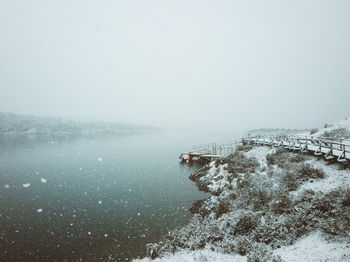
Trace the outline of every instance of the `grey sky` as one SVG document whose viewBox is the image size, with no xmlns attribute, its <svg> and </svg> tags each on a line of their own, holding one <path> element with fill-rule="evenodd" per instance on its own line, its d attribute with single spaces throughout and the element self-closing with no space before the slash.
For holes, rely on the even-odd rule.
<svg viewBox="0 0 350 262">
<path fill-rule="evenodd" d="M 86 120 L 95 119 L 124 121 L 165 126 L 192 127 L 202 126 L 233 127 L 312 127 L 350 115 L 350 0 L 310 1 L 306 0 L 208 1 L 174 1 L 56 0 L 0 0 L 0 111 L 63 117 Z"/>
</svg>

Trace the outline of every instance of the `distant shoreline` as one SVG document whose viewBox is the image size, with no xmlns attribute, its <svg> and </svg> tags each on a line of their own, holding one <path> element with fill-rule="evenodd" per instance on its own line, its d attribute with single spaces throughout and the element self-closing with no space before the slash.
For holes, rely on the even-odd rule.
<svg viewBox="0 0 350 262">
<path fill-rule="evenodd" d="M 96 135 L 111 134 L 120 135 L 138 133 L 144 133 L 153 132 L 161 130 L 160 128 L 152 126 L 148 126 L 133 124 L 113 122 L 105 122 L 101 121 L 91 122 L 81 122 L 50 117 L 41 117 L 26 115 L 19 115 L 11 113 L 0 113 L 0 135 L 7 136 L 22 136 L 27 135 L 42 136 L 40 135 L 48 136 L 86 135 Z"/>
</svg>

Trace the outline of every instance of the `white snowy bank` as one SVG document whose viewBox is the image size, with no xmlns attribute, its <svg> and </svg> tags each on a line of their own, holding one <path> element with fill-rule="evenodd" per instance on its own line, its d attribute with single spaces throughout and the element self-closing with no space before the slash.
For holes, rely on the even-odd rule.
<svg viewBox="0 0 350 262">
<path fill-rule="evenodd" d="M 295 244 L 278 249 L 274 251 L 274 255 L 279 255 L 286 262 L 327 262 L 325 261 L 334 262 L 350 262 L 350 243 L 344 242 L 332 242 L 325 239 L 321 232 L 316 231 L 298 240 Z M 173 255 L 167 255 L 161 258 L 154 259 L 154 260 L 148 258 L 132 260 L 135 262 L 206 262 L 246 262 L 247 260 L 246 256 L 223 254 L 206 249 L 202 250 L 189 252 L 180 252 Z"/>
<path fill-rule="evenodd" d="M 319 129 L 316 133 L 312 134 L 312 135 L 316 137 L 319 136 L 324 136 L 325 132 L 329 132 L 329 133 L 335 130 L 341 129 L 345 129 L 350 131 L 350 118 L 346 119 L 343 119 L 336 122 L 332 124 L 325 124 L 325 126 L 324 127 Z"/>
<path fill-rule="evenodd" d="M 323 261 L 336 262 L 350 262 L 350 243 L 344 242 L 331 242 L 326 240 L 319 231 L 316 231 L 307 236 L 300 239 L 294 244 L 290 246 L 283 247 L 274 251 L 275 255 L 280 255 L 282 259 L 286 262 L 319 262 Z"/>
<path fill-rule="evenodd" d="M 221 254 L 221 253 L 211 251 L 207 249 L 202 250 L 189 252 L 180 252 L 173 255 L 167 255 L 161 258 L 154 259 L 154 260 L 147 258 L 145 258 L 140 260 L 138 259 L 132 261 L 137 262 L 246 262 L 246 257 L 238 255 Z"/>
<path fill-rule="evenodd" d="M 350 262 L 350 170 L 342 168 L 336 164 L 331 164 L 323 159 L 266 146 L 252 148 L 248 146 L 229 158 L 216 161 L 194 174 L 191 178 L 201 188 L 214 195 L 196 206 L 198 212 L 187 226 L 168 235 L 168 240 L 155 245 L 156 259 L 147 258 L 133 260 L 137 262 L 152 262 L 194 261 L 205 262 L 215 261 L 249 262 L 253 261 L 266 262 L 274 261 L 297 262 Z M 322 135 L 325 131 L 331 131 L 341 127 L 350 130 L 350 120 L 343 120 L 330 127 L 323 128 L 317 132 Z"/>
</svg>

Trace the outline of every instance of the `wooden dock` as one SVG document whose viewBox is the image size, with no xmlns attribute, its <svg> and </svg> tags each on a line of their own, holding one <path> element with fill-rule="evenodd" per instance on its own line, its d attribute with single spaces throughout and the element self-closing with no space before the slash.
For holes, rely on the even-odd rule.
<svg viewBox="0 0 350 262">
<path fill-rule="evenodd" d="M 323 137 L 301 136 L 272 136 L 270 137 L 251 137 L 243 138 L 242 141 L 243 145 L 260 145 L 280 147 L 291 150 L 296 151 L 303 153 L 312 153 L 316 156 L 323 156 L 327 160 L 336 160 L 340 162 L 346 163 L 350 161 L 350 140 L 342 139 L 327 138 Z"/>
<path fill-rule="evenodd" d="M 181 162 L 185 163 L 189 163 L 196 162 L 203 163 L 208 162 L 228 156 L 230 154 L 234 153 L 234 151 L 238 144 L 242 144 L 242 141 L 239 141 L 235 140 L 233 141 L 227 141 L 219 143 L 215 143 L 198 145 L 194 146 L 190 152 L 180 154 L 179 158 Z"/>
<path fill-rule="evenodd" d="M 327 160 L 335 160 L 342 163 L 350 163 L 350 140 L 333 138 L 306 136 L 290 136 L 283 135 L 279 136 L 254 136 L 242 138 L 241 140 L 228 141 L 221 143 L 217 143 L 198 145 L 193 147 L 192 151 L 180 154 L 180 161 L 184 163 L 192 163 L 194 162 L 205 163 L 228 156 L 233 153 L 238 145 L 249 145 L 282 147 L 294 151 L 304 153 L 311 153 L 317 156 L 322 156 Z"/>
</svg>

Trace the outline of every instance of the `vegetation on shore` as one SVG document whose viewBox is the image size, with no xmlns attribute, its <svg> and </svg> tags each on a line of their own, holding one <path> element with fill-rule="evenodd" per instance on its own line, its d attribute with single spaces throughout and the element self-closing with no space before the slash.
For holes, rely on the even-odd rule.
<svg viewBox="0 0 350 262">
<path fill-rule="evenodd" d="M 184 250 L 192 251 L 207 248 L 221 253 L 246 255 L 248 262 L 282 261 L 281 257 L 275 256 L 273 250 L 280 247 L 290 245 L 303 236 L 317 230 L 322 231 L 327 238 L 334 239 L 350 238 L 350 186 L 345 186 L 329 192 L 318 192 L 311 190 L 304 190 L 300 187 L 305 183 L 323 179 L 327 176 L 324 171 L 307 163 L 309 156 L 291 152 L 281 149 L 266 149 L 265 159 L 255 158 L 252 147 L 238 147 L 236 152 L 228 157 L 214 162 L 200 169 L 190 177 L 201 190 L 212 193 L 210 198 L 196 202 L 190 210 L 195 214 L 188 225 L 169 233 L 162 242 L 148 245 L 148 256 L 154 258 Z"/>
<path fill-rule="evenodd" d="M 337 122 L 333 124 L 324 124 L 323 128 L 317 129 L 319 128 L 315 128 L 310 131 L 310 135 L 313 135 L 321 137 L 331 138 L 350 139 L 350 122 L 349 118 L 346 117 L 346 118 Z"/>
</svg>

